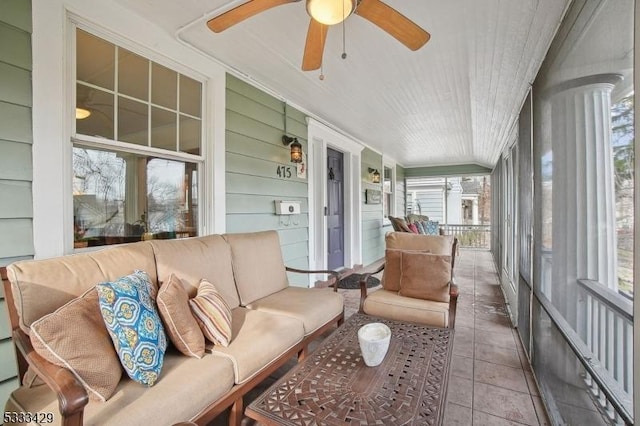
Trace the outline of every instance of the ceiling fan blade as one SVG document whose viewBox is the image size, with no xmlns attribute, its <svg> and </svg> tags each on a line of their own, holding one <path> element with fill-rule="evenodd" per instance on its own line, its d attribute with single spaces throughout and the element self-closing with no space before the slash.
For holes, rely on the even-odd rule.
<svg viewBox="0 0 640 426">
<path fill-rule="evenodd" d="M 323 54 L 328 28 L 328 26 L 322 24 L 311 18 L 307 34 L 302 66 L 302 71 L 308 71 L 317 69 L 321 67 Z"/>
<path fill-rule="evenodd" d="M 249 1 L 234 8 L 216 17 L 211 19 L 207 22 L 207 26 L 215 33 L 219 33 L 240 22 L 257 14 L 277 6 L 300 1 L 301 0 L 249 0 Z"/>
<path fill-rule="evenodd" d="M 356 8 L 355 13 L 368 20 L 391 35 L 410 49 L 415 51 L 424 45 L 430 38 L 430 34 L 396 10 L 389 6 L 379 0 L 362 0 Z"/>
</svg>

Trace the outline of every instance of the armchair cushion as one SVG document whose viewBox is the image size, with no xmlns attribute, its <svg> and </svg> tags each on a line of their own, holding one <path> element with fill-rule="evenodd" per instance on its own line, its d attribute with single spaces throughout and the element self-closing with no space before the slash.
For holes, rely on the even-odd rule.
<svg viewBox="0 0 640 426">
<path fill-rule="evenodd" d="M 399 295 L 402 296 L 448 303 L 450 300 L 449 287 L 451 279 L 451 256 L 408 251 L 402 251 L 401 260 L 401 274 Z"/>
<path fill-rule="evenodd" d="M 380 289 L 368 295 L 364 302 L 363 310 L 366 314 L 394 320 L 419 323 L 439 327 L 449 327 L 449 303 L 439 302 L 421 299 L 405 297 L 400 296 L 398 293 Z"/>
<path fill-rule="evenodd" d="M 405 250 L 393 249 L 387 249 L 385 252 L 385 266 L 384 268 L 381 282 L 384 289 L 391 291 L 399 291 L 401 286 L 401 277 L 403 273 L 402 260 L 402 255 Z M 430 250 L 419 251 L 425 253 L 430 253 Z"/>
</svg>

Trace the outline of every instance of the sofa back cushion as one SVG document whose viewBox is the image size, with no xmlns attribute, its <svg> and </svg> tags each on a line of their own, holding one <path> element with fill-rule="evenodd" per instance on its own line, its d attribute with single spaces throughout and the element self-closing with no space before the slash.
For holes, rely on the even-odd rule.
<svg viewBox="0 0 640 426">
<path fill-rule="evenodd" d="M 241 304 L 245 306 L 257 300 L 277 292 L 289 286 L 278 235 L 276 231 L 264 231 L 266 232 L 225 234 L 224 238 L 229 242 L 231 249 L 233 270 Z"/>
<path fill-rule="evenodd" d="M 130 274 L 136 270 L 144 270 L 149 276 L 153 284 L 157 287 L 157 276 L 152 248 L 148 242 L 139 242 L 88 253 L 77 254 L 41 260 L 20 261 L 8 266 L 7 270 L 19 319 L 19 327 L 28 335 L 32 323 L 43 316 L 53 312 L 71 300 L 81 295 L 100 282 L 112 281 L 122 276 Z"/>
<path fill-rule="evenodd" d="M 174 240 L 153 240 L 151 243 L 156 256 L 158 279 L 161 285 L 169 280 L 172 273 L 182 281 L 189 298 L 195 297 L 201 280 L 205 279 L 215 285 L 217 289 L 231 309 L 239 306 L 239 299 L 234 280 L 231 257 L 231 250 L 228 244 L 221 235 L 211 235 L 202 237 Z"/>
</svg>

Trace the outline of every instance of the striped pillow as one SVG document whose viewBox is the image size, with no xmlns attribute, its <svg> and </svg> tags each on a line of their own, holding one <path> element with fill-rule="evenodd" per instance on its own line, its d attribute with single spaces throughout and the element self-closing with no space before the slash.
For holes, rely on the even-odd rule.
<svg viewBox="0 0 640 426">
<path fill-rule="evenodd" d="M 205 337 L 213 343 L 227 347 L 231 341 L 232 335 L 232 329 L 231 325 L 232 321 L 231 310 L 228 305 L 212 283 L 203 279 L 201 281 L 195 298 L 189 300 L 189 304 L 193 314 Z"/>
</svg>

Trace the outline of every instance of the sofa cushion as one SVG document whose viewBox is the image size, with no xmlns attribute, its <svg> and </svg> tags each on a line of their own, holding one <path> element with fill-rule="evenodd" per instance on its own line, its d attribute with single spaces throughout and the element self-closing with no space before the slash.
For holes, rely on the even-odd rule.
<svg viewBox="0 0 640 426">
<path fill-rule="evenodd" d="M 247 308 L 292 317 L 302 321 L 305 335 L 309 335 L 343 312 L 344 302 L 342 295 L 328 288 L 318 289 L 314 289 L 295 287 L 289 287 L 278 292 L 247 305 Z"/>
<path fill-rule="evenodd" d="M 211 342 L 217 345 L 228 346 L 232 337 L 232 321 L 231 310 L 213 284 L 206 280 L 202 280 L 198 289 L 197 296 L 189 301 L 189 305 L 194 316 L 204 336 Z"/>
<path fill-rule="evenodd" d="M 449 235 L 443 236 L 438 235 L 434 236 L 424 235 L 416 235 L 411 233 L 391 232 L 386 235 L 385 240 L 387 249 L 392 249 L 413 250 L 422 251 L 429 250 L 432 254 L 452 255 L 453 239 L 454 237 Z"/>
<path fill-rule="evenodd" d="M 84 424 L 89 425 L 119 426 L 124 425 L 138 426 L 172 424 L 193 419 L 211 403 L 230 390 L 234 383 L 233 365 L 229 359 L 209 354 L 200 359 L 186 357 L 174 349 L 170 349 L 166 354 L 161 378 L 151 390 L 146 388 L 131 380 L 122 380 L 111 398 L 106 402 L 90 401 L 84 412 Z M 31 388 L 21 387 L 12 393 L 4 409 L 19 412 L 54 412 L 54 425 L 59 425 L 61 418 L 59 414 L 57 399 L 46 385 Z"/>
<path fill-rule="evenodd" d="M 90 398 L 102 401 L 109 399 L 113 393 L 121 378 L 122 370 L 119 360 L 101 314 L 98 299 L 98 293 L 94 287 L 79 297 L 70 301 L 52 313 L 47 315 L 32 323 L 30 339 L 36 352 L 51 363 L 71 370 L 84 386 Z M 64 333 L 59 332 L 64 329 Z"/>
<path fill-rule="evenodd" d="M 428 235 L 439 235 L 439 222 L 437 221 L 424 221 L 423 224 L 425 230 L 425 234 Z"/>
<path fill-rule="evenodd" d="M 411 231 L 407 224 L 407 223 L 404 219 L 390 216 L 388 218 L 392 224 L 394 230 L 398 232 L 406 232 L 410 233 Z"/>
<path fill-rule="evenodd" d="M 365 300 L 363 308 L 365 313 L 375 316 L 383 317 L 388 319 L 411 322 L 440 327 L 448 327 L 449 303 L 438 302 L 400 296 L 397 292 L 392 292 L 382 289 L 380 289 L 369 294 Z"/>
<path fill-rule="evenodd" d="M 277 292 L 285 288 L 289 285 L 283 260 L 277 231 L 264 231 L 266 232 L 225 234 L 224 238 L 229 242 L 231 249 L 233 270 L 238 291 L 240 297 L 241 305 L 245 306 L 257 300 Z"/>
<path fill-rule="evenodd" d="M 19 325 L 27 335 L 32 322 L 54 311 L 69 301 L 79 296 L 100 282 L 111 281 L 140 269 L 147 271 L 153 283 L 157 285 L 156 267 L 151 245 L 147 242 L 139 242 L 88 253 L 77 254 L 49 259 L 22 261 L 16 262 L 6 268 L 11 282 L 13 295 L 19 318 Z"/>
<path fill-rule="evenodd" d="M 401 274 L 399 295 L 407 297 L 411 297 L 448 303 L 450 300 L 449 289 L 451 278 L 451 255 L 437 255 L 426 253 L 407 251 L 403 251 L 401 258 Z"/>
<path fill-rule="evenodd" d="M 162 368 L 164 355 L 167 345 L 165 333 L 153 299 L 150 290 L 153 285 L 144 271 L 137 271 L 132 274 L 120 278 L 112 282 L 101 283 L 97 285 L 100 307 L 104 321 L 110 334 L 122 365 L 130 378 L 146 386 L 152 386 L 157 380 Z"/>
<path fill-rule="evenodd" d="M 180 279 L 171 273 L 169 280 L 163 284 L 159 291 L 157 299 L 157 304 L 160 316 L 165 326 L 165 330 L 175 347 L 182 353 L 186 355 L 198 358 L 202 358 L 204 353 L 205 339 L 203 334 L 191 311 L 189 304 L 189 298 Z"/>
<path fill-rule="evenodd" d="M 227 242 L 219 235 L 211 235 L 202 237 L 174 240 L 153 240 L 151 244 L 156 257 L 158 277 L 161 284 L 168 280 L 172 272 L 180 277 L 190 298 L 195 297 L 201 279 L 215 283 L 217 290 L 221 293 L 228 305 L 232 308 L 239 306 L 239 298 L 234 279 L 231 258 L 231 250 Z"/>
<path fill-rule="evenodd" d="M 302 322 L 292 317 L 239 307 L 232 310 L 232 341 L 228 347 L 216 345 L 207 345 L 206 351 L 211 353 L 229 358 L 233 363 L 236 383 L 240 384 L 249 380 L 270 364 L 278 357 L 301 341 L 304 336 L 304 327 Z"/>
</svg>

